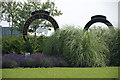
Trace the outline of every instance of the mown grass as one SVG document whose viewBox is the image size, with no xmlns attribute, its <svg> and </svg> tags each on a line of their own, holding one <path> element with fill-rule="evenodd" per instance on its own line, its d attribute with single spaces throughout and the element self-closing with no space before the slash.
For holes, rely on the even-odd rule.
<svg viewBox="0 0 120 80">
<path fill-rule="evenodd" d="M 118 67 L 105 67 L 89 68 L 62 68 L 56 67 L 58 68 L 22 68 L 6 69 L 2 69 L 2 77 L 5 78 L 118 78 Z"/>
</svg>

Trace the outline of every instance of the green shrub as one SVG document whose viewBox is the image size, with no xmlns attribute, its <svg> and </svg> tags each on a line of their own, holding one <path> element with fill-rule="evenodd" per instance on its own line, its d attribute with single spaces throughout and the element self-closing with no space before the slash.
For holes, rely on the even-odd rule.
<svg viewBox="0 0 120 80">
<path fill-rule="evenodd" d="M 8 39 L 10 39 L 8 37 L 4 38 L 3 36 L 2 41 L 2 53 L 11 53 L 11 51 L 10 44 L 8 43 L 10 43 Z"/>
<path fill-rule="evenodd" d="M 24 46 L 22 46 L 24 42 L 23 43 L 22 37 L 13 37 L 15 38 L 9 37 L 3 37 L 2 40 L 2 53 L 17 53 L 18 54 L 23 53 L 22 48 Z"/>
<path fill-rule="evenodd" d="M 39 37 L 31 38 L 30 42 L 33 49 L 33 53 L 36 53 L 41 52 L 42 53 L 43 52 L 43 48 L 44 48 L 47 41 L 49 37 L 41 36 Z"/>
<path fill-rule="evenodd" d="M 82 30 L 73 28 L 71 27 L 67 27 L 67 28 L 56 31 L 51 37 L 46 44 L 46 46 L 44 50 L 42 51 L 47 54 L 61 56 L 65 58 L 68 62 L 70 66 L 74 66 L 76 67 L 81 66 L 85 67 L 84 66 L 88 67 L 89 66 L 106 66 L 106 65 L 109 61 L 108 59 L 109 51 L 106 45 L 105 46 L 105 42 L 100 40 L 95 33 L 94 35 L 92 31 L 86 31 L 86 32 Z"/>
<path fill-rule="evenodd" d="M 24 40 L 22 36 L 18 36 L 20 37 L 3 37 L 2 40 L 2 53 L 5 54 L 13 53 L 20 54 L 25 54 L 23 53 L 28 52 L 33 53 L 42 52 L 46 42 L 48 38 L 48 37 L 43 36 L 37 37 L 36 38 L 30 37 L 30 40 L 26 42 Z"/>
</svg>

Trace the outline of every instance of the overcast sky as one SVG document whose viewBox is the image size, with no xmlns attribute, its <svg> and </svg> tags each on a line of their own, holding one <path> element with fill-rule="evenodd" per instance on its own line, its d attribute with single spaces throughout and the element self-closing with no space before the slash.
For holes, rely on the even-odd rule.
<svg viewBox="0 0 120 80">
<path fill-rule="evenodd" d="M 59 10 L 60 9 L 63 13 L 63 15 L 62 15 L 57 18 L 56 19 L 60 26 L 61 24 L 61 26 L 67 24 L 72 25 L 79 26 L 83 28 L 91 18 L 91 16 L 98 15 L 102 15 L 106 16 L 109 21 L 110 21 L 116 28 L 118 24 L 118 0 L 105 0 L 107 1 L 103 0 L 56 0 L 56 4 Z"/>
<path fill-rule="evenodd" d="M 73 25 L 78 26 L 82 28 L 85 26 L 85 23 L 86 25 L 89 20 L 90 22 L 91 16 L 98 15 L 102 15 L 106 16 L 109 21 L 116 27 L 118 27 L 118 1 L 120 0 L 55 0 L 56 5 L 58 8 L 59 11 L 60 9 L 63 13 L 64 14 L 58 17 L 54 17 L 55 19 L 58 23 L 61 28 L 62 26 L 67 24 L 68 25 Z M 3 22 L 1 23 L 0 24 L 0 25 L 4 26 L 8 26 L 9 25 L 4 22 Z"/>
</svg>

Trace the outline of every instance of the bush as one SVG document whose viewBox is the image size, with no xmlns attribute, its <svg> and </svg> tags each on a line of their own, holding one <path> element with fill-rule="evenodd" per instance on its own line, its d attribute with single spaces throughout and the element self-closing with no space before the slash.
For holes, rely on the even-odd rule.
<svg viewBox="0 0 120 80">
<path fill-rule="evenodd" d="M 2 53 L 5 54 L 13 53 L 18 54 L 25 54 L 23 53 L 28 52 L 33 53 L 42 52 L 46 42 L 48 38 L 49 37 L 42 36 L 34 38 L 30 37 L 30 40 L 26 42 L 24 40 L 22 37 L 23 36 L 18 36 L 20 37 L 3 37 L 2 40 Z"/>
<path fill-rule="evenodd" d="M 61 57 L 57 58 L 56 62 L 57 60 L 56 65 L 56 67 L 68 67 L 69 65 L 65 62 L 67 61 L 65 61 L 61 58 L 59 58 Z"/>
<path fill-rule="evenodd" d="M 8 68 L 19 67 L 20 63 L 24 58 L 24 56 L 23 55 L 19 55 L 11 53 L 10 54 L 6 54 L 2 56 L 2 67 L 4 68 Z"/>
<path fill-rule="evenodd" d="M 18 36 L 20 37 L 12 37 L 14 38 L 10 37 L 3 37 L 2 40 L 2 53 L 4 54 L 8 53 L 6 54 L 11 53 L 23 54 L 25 52 L 21 49 L 23 49 L 23 46 L 24 42 L 22 38 L 22 36 Z"/>
<path fill-rule="evenodd" d="M 40 37 L 32 38 L 30 40 L 31 45 L 33 49 L 33 53 L 42 53 L 43 52 L 43 48 L 44 48 L 46 43 L 49 38 L 50 37 L 41 36 Z"/>
<path fill-rule="evenodd" d="M 34 53 L 36 54 L 33 54 L 29 57 L 35 60 L 34 68 L 35 67 L 52 67 L 53 65 L 51 60 L 49 60 L 49 57 L 43 54 L 39 53 Z"/>
<path fill-rule="evenodd" d="M 65 66 L 63 67 L 67 66 L 67 64 L 63 59 L 59 57 L 51 56 L 39 53 L 35 53 L 37 54 L 32 54 L 30 57 L 35 60 L 35 67 L 55 67 L 60 66 L 58 67 L 63 66 Z"/>
<path fill-rule="evenodd" d="M 20 67 L 34 67 L 35 65 L 35 60 L 31 58 L 26 58 L 24 59 L 22 60 L 24 61 L 21 61 Z"/>
<path fill-rule="evenodd" d="M 70 27 L 68 29 L 68 27 L 65 29 L 63 29 L 56 31 L 57 32 L 53 34 L 46 44 L 46 46 L 44 50 L 42 51 L 47 54 L 60 56 L 64 58 L 69 64 L 71 66 L 78 67 L 80 66 L 85 67 L 89 67 L 93 66 L 94 67 L 101 66 L 105 66 L 107 65 L 109 61 L 108 59 L 109 51 L 104 41 L 102 41 L 98 38 L 96 34 L 92 34 L 94 33 L 91 31 L 86 31 L 86 32 L 82 30 L 78 29 L 77 29 Z"/>
<path fill-rule="evenodd" d="M 25 56 L 11 53 L 12 54 L 7 54 L 3 55 L 2 62 L 3 65 L 2 68 L 8 68 L 23 67 L 62 67 L 60 66 L 64 67 L 68 65 L 67 64 L 63 59 L 59 57 L 49 56 L 44 54 L 38 53 L 36 53 L 26 57 Z"/>
<path fill-rule="evenodd" d="M 14 60 L 18 62 L 20 62 L 23 58 L 24 60 L 24 55 L 17 54 L 11 53 L 9 54 L 7 54 L 3 55 L 2 59 L 9 59 Z"/>
<path fill-rule="evenodd" d="M 13 60 L 7 59 L 5 61 L 5 58 L 2 62 L 2 68 L 13 68 L 18 67 L 18 66 L 17 62 Z"/>
</svg>

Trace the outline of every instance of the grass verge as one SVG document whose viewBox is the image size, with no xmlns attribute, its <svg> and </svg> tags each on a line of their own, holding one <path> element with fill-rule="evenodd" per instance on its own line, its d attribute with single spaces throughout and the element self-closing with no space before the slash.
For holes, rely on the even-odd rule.
<svg viewBox="0 0 120 80">
<path fill-rule="evenodd" d="M 56 67 L 58 68 L 22 68 L 6 69 L 2 69 L 2 77 L 5 78 L 118 78 L 118 67 L 105 67 L 89 68 L 62 68 Z"/>
</svg>

